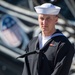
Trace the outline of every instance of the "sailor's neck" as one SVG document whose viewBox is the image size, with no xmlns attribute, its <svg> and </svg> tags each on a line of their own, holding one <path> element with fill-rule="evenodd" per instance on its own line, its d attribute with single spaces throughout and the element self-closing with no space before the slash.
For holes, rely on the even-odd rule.
<svg viewBox="0 0 75 75">
<path fill-rule="evenodd" d="M 56 32 L 56 30 L 55 30 L 50 33 L 43 33 L 42 31 L 42 36 L 45 37 L 46 37 L 50 36 Z"/>
</svg>

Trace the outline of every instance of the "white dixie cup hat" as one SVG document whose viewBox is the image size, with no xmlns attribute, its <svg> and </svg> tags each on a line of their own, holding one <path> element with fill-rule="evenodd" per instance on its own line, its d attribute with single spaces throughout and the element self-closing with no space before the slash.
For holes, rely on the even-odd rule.
<svg viewBox="0 0 75 75">
<path fill-rule="evenodd" d="M 61 7 L 54 5 L 50 3 L 44 3 L 44 4 L 37 6 L 34 7 L 35 11 L 39 14 L 47 14 L 54 15 L 58 15 L 60 11 Z"/>
</svg>

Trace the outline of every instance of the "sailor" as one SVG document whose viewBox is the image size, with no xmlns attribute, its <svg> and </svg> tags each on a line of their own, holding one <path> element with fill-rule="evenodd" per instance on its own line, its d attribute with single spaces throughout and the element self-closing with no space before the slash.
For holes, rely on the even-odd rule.
<svg viewBox="0 0 75 75">
<path fill-rule="evenodd" d="M 24 67 L 22 75 L 68 75 L 72 61 L 72 59 L 74 55 L 74 49 L 73 47 L 67 38 L 67 37 L 64 36 L 61 31 L 55 28 L 55 26 L 58 20 L 58 15 L 60 11 L 61 8 L 57 6 L 50 3 L 44 3 L 44 4 L 34 7 L 36 12 L 38 13 L 38 18 L 39 26 L 41 30 L 41 34 L 40 32 L 38 36 L 33 38 L 29 43 L 27 46 L 26 50 L 25 50 L 26 52 L 27 53 L 20 57 L 25 57 Z"/>
</svg>

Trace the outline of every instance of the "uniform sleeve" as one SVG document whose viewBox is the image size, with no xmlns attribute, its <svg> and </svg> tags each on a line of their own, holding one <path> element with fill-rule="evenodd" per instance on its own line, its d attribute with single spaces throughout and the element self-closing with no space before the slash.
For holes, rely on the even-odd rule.
<svg viewBox="0 0 75 75">
<path fill-rule="evenodd" d="M 50 75 L 68 75 L 71 65 L 74 54 L 74 48 L 70 45 L 64 44 L 64 45 L 61 49 L 57 51 L 56 57 L 54 70 L 52 74 Z"/>
<path fill-rule="evenodd" d="M 28 75 L 27 68 L 26 67 L 26 63 L 24 61 L 24 66 L 23 70 L 22 75 Z"/>
<path fill-rule="evenodd" d="M 28 73 L 26 63 L 26 58 L 25 58 L 23 71 L 22 74 L 23 75 L 28 75 Z M 27 53 L 29 51 L 28 44 L 25 50 Z"/>
</svg>

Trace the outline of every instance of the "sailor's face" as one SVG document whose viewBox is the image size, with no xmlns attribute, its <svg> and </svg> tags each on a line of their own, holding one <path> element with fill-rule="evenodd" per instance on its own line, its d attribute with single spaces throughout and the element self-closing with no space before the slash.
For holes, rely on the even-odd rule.
<svg viewBox="0 0 75 75">
<path fill-rule="evenodd" d="M 39 14 L 38 18 L 39 24 L 41 29 L 44 34 L 48 34 L 52 33 L 55 29 L 55 24 L 57 23 L 58 17 L 54 15 L 51 15 Z"/>
</svg>

